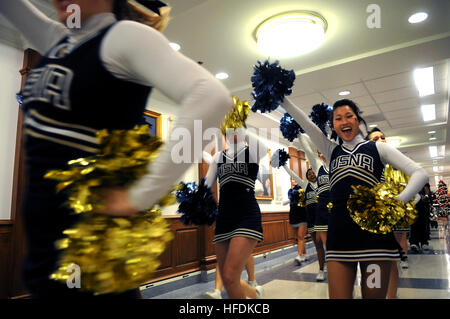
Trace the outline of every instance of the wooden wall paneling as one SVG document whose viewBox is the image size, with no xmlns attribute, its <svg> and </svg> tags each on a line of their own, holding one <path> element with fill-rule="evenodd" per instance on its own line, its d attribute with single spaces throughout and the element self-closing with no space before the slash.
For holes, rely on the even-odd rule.
<svg viewBox="0 0 450 319">
<path fill-rule="evenodd" d="M 11 211 L 11 220 L 13 221 L 12 236 L 10 246 L 10 261 L 8 267 L 9 276 L 8 291 L 8 298 L 16 298 L 28 295 L 22 279 L 22 266 L 26 251 L 26 240 L 24 231 L 21 211 L 22 207 L 25 181 L 25 154 L 23 146 L 22 126 L 23 120 L 23 116 L 22 112 L 18 107 L 18 118 L 16 140 L 15 160 L 14 167 L 13 187 Z M 31 49 L 27 49 L 24 53 L 23 68 L 19 71 L 22 77 L 21 82 L 21 89 L 23 86 L 27 76 L 34 66 L 39 61 L 40 57 L 39 53 Z"/>
<path fill-rule="evenodd" d="M 9 274 L 9 270 L 10 250 L 12 230 L 13 225 L 12 221 L 0 221 L 0 282 L 0 299 L 5 299 L 9 297 L 9 289 L 8 284 L 10 275 Z"/>
</svg>

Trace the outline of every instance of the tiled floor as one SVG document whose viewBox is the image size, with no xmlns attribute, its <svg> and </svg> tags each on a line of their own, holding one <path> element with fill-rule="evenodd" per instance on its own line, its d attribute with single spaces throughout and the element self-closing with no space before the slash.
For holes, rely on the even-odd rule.
<svg viewBox="0 0 450 319">
<path fill-rule="evenodd" d="M 311 258 L 307 263 L 298 267 L 294 261 L 296 254 L 295 246 L 264 256 L 255 256 L 255 276 L 258 283 L 264 287 L 264 298 L 271 299 L 328 299 L 328 281 L 319 282 L 315 280 L 318 270 L 318 265 L 313 244 L 309 242 L 307 248 Z M 440 223 L 438 230 L 432 230 L 430 245 L 432 250 L 418 254 L 408 253 L 409 269 L 400 269 L 399 289 L 397 294 L 399 299 L 450 299 L 450 237 L 448 224 Z M 189 279 L 182 279 L 147 289 L 142 289 L 143 298 L 172 299 L 203 299 L 205 292 L 213 290 L 214 286 L 214 271 L 201 280 L 199 275 L 193 276 Z M 354 297 L 361 298 L 359 287 L 355 286 Z M 245 271 L 242 278 L 247 280 Z M 226 297 L 226 293 L 222 292 L 223 297 Z"/>
</svg>

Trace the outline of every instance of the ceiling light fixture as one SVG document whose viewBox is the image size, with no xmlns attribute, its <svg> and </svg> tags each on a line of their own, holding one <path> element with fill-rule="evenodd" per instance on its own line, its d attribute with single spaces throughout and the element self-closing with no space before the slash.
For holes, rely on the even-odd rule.
<svg viewBox="0 0 450 319">
<path fill-rule="evenodd" d="M 421 110 L 423 118 L 423 119 L 425 122 L 432 121 L 436 119 L 435 104 L 427 104 L 425 105 L 421 105 Z"/>
<path fill-rule="evenodd" d="M 182 48 L 181 47 L 179 44 L 172 42 L 168 44 L 172 47 L 173 50 L 178 51 Z"/>
<path fill-rule="evenodd" d="M 431 159 L 432 158 L 434 158 L 438 156 L 437 146 L 433 145 L 435 146 L 429 146 L 429 151 Z"/>
<path fill-rule="evenodd" d="M 435 93 L 434 82 L 433 67 L 429 67 L 425 68 L 414 69 L 413 74 L 415 84 L 419 92 L 419 96 L 422 97 L 434 94 Z"/>
<path fill-rule="evenodd" d="M 214 76 L 218 79 L 223 80 L 228 78 L 230 76 L 226 73 L 222 72 L 218 73 Z"/>
<path fill-rule="evenodd" d="M 428 134 L 435 134 L 437 132 L 435 131 L 428 131 Z"/>
<path fill-rule="evenodd" d="M 351 94 L 351 91 L 347 90 L 345 90 L 338 93 L 340 96 L 345 96 Z"/>
<path fill-rule="evenodd" d="M 430 137 L 429 139 L 430 141 L 438 139 L 435 137 Z"/>
<path fill-rule="evenodd" d="M 427 13 L 423 12 L 420 12 L 413 14 L 408 18 L 408 22 L 412 24 L 419 23 L 427 19 L 428 15 Z"/>
<path fill-rule="evenodd" d="M 376 124 L 372 124 L 368 126 L 371 128 L 373 128 L 379 126 Z"/>
<path fill-rule="evenodd" d="M 254 34 L 257 44 L 258 49 L 266 55 L 273 57 L 292 57 L 301 55 L 312 51 L 318 47 L 325 39 L 325 33 L 327 29 L 327 22 L 321 15 L 315 12 L 303 11 L 283 13 L 269 18 L 262 22 L 256 29 Z"/>
</svg>

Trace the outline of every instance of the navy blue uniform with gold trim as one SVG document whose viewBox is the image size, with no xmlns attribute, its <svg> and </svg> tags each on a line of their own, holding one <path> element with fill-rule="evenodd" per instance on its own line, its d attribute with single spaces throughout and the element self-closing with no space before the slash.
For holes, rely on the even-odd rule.
<svg viewBox="0 0 450 319">
<path fill-rule="evenodd" d="M 73 45 L 70 37 L 64 38 L 44 56 L 28 76 L 22 91 L 25 116 L 24 125 L 27 172 L 27 182 L 23 209 L 25 229 L 27 234 L 28 252 L 24 265 L 24 275 L 27 286 L 31 292 L 37 291 L 39 295 L 54 294 L 61 290 L 64 295 L 68 289 L 47 278 L 54 271 L 58 257 L 58 252 L 54 246 L 54 242 L 62 237 L 62 231 L 74 225 L 79 219 L 64 204 L 67 199 L 62 193 L 56 194 L 56 181 L 42 178 L 48 170 L 65 168 L 68 161 L 77 158 L 90 156 L 98 152 L 99 147 L 96 138 L 96 131 L 100 129 L 131 129 L 137 124 L 143 124 L 143 113 L 151 88 L 116 78 L 104 67 L 100 57 L 100 48 L 102 40 L 112 24 L 82 42 Z M 76 289 L 71 289 L 75 295 Z"/>
<path fill-rule="evenodd" d="M 314 228 L 315 231 L 327 231 L 328 229 L 329 210 L 328 210 L 327 206 L 330 201 L 329 196 L 329 172 L 323 164 L 318 170 L 317 179 L 317 191 L 318 201 L 316 209 L 315 223 Z"/>
<path fill-rule="evenodd" d="M 305 190 L 306 213 L 307 215 L 307 231 L 311 233 L 312 232 L 314 232 L 314 228 L 317 205 L 317 188 L 316 188 L 310 183 L 309 182 Z"/>
<path fill-rule="evenodd" d="M 302 188 L 298 185 L 296 185 L 288 191 L 288 196 L 290 200 L 289 222 L 290 222 L 291 227 L 298 227 L 303 225 L 307 225 L 306 211 L 305 207 L 298 206 L 299 202 L 299 196 L 298 191 Z"/>
<path fill-rule="evenodd" d="M 342 145 L 335 147 L 332 153 L 330 164 L 330 196 L 333 204 L 328 227 L 326 260 L 349 261 L 394 260 L 398 260 L 400 256 L 399 251 L 399 247 L 392 233 L 384 235 L 380 234 L 375 234 L 361 229 L 352 219 L 347 209 L 347 201 L 349 196 L 353 191 L 351 185 L 363 185 L 369 187 L 375 186 L 380 180 L 384 167 L 375 144 L 375 142 L 369 141 L 358 144 L 353 150 L 349 150 Z"/>
<path fill-rule="evenodd" d="M 213 242 L 215 243 L 231 239 L 233 237 L 247 237 L 261 241 L 263 240 L 261 216 L 260 209 L 255 197 L 255 193 L 254 189 L 259 167 L 258 163 L 251 163 L 249 159 L 249 148 L 247 146 L 234 156 L 228 156 L 225 150 L 222 155 L 222 161 L 218 163 L 217 174 L 220 186 L 218 215 L 216 219 L 215 236 Z"/>
</svg>

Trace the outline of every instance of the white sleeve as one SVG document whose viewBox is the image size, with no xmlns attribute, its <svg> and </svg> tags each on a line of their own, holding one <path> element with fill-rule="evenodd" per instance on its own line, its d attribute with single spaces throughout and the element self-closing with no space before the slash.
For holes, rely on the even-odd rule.
<svg viewBox="0 0 450 319">
<path fill-rule="evenodd" d="M 309 160 L 311 167 L 316 175 L 321 165 L 322 167 L 322 162 L 318 156 L 317 152 L 313 151 L 311 143 L 313 142 L 305 135 L 300 133 L 299 135 L 299 139 L 305 151 L 307 159 Z"/>
<path fill-rule="evenodd" d="M 294 104 L 286 97 L 281 105 L 294 119 L 310 137 L 313 143 L 319 150 L 324 156 L 328 162 L 330 161 L 332 152 L 333 150 L 338 144 L 328 139 L 318 127 L 309 118 L 299 107 Z"/>
<path fill-rule="evenodd" d="M 222 154 L 222 152 L 217 152 L 214 156 L 212 161 L 209 165 L 208 172 L 207 171 L 205 183 L 208 187 L 212 189 L 217 178 L 217 170 L 218 164 Z"/>
<path fill-rule="evenodd" d="M 429 176 L 425 169 L 422 168 L 409 158 L 404 155 L 399 151 L 395 148 L 386 143 L 376 143 L 376 146 L 383 164 L 389 164 L 395 168 L 400 170 L 410 177 L 410 179 L 407 185 L 400 195 L 399 193 L 398 199 L 404 202 L 407 202 L 413 198 L 423 187 L 429 180 Z"/>
<path fill-rule="evenodd" d="M 249 151 L 250 149 L 249 155 L 250 153 L 250 162 L 257 163 L 268 154 L 268 147 L 264 141 L 251 131 L 247 129 L 246 133 L 248 137 Z M 256 158 L 252 157 L 256 156 Z"/>
<path fill-rule="evenodd" d="M 227 89 L 218 80 L 202 67 L 195 62 L 172 49 L 167 39 L 159 32 L 142 24 L 131 21 L 120 21 L 109 31 L 102 44 L 101 56 L 105 65 L 108 69 L 113 65 L 121 70 L 122 78 L 156 88 L 180 106 L 174 131 L 190 133 L 190 138 L 184 147 L 194 150 L 192 158 L 193 162 L 201 162 L 202 152 L 207 141 L 202 141 L 201 147 L 195 147 L 200 141 L 194 139 L 194 123 L 201 121 L 202 129 L 217 128 L 232 106 L 232 99 Z M 170 140 L 165 143 L 159 155 L 154 162 L 149 164 L 149 173 L 134 183 L 129 190 L 129 200 L 138 210 L 144 210 L 150 207 L 175 184 L 192 163 L 175 163 L 170 150 L 182 142 L 178 140 Z"/>
<path fill-rule="evenodd" d="M 286 166 L 288 165 L 284 165 L 283 167 L 288 174 L 293 178 L 302 189 L 306 189 L 307 185 L 307 182 L 303 180 L 288 167 Z"/>
<path fill-rule="evenodd" d="M 42 55 L 55 45 L 57 41 L 68 34 L 69 30 L 64 25 L 49 18 L 28 1 L 22 0 L 0 0 L 0 12 L 37 50 Z"/>
</svg>

